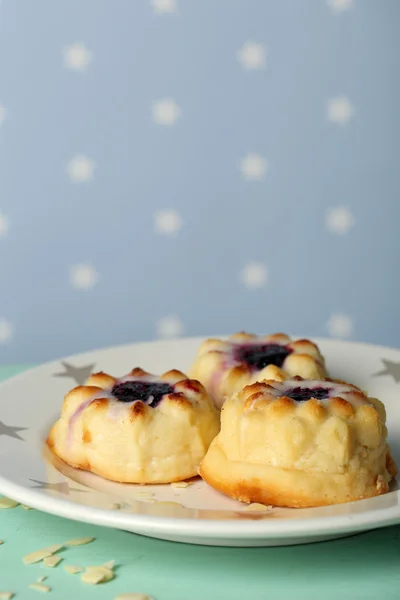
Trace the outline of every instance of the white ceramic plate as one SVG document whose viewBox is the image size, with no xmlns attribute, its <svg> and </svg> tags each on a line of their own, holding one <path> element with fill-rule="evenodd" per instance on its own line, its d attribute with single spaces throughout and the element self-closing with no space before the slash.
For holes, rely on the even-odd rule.
<svg viewBox="0 0 400 600">
<path fill-rule="evenodd" d="M 118 376 L 125 374 L 136 365 L 155 373 L 160 373 L 172 368 L 187 370 L 201 339 L 186 339 L 173 341 L 137 344 L 81 354 L 36 368 L 0 384 L 0 492 L 34 508 L 72 519 L 125 530 L 157 538 L 189 543 L 232 546 L 262 546 L 285 545 L 330 539 L 400 522 L 400 493 L 395 482 L 391 492 L 378 498 L 318 509 L 273 509 L 260 512 L 249 511 L 246 506 L 221 495 L 199 479 L 186 488 L 175 488 L 169 485 L 145 486 L 116 484 L 82 471 L 77 471 L 54 459 L 43 445 L 49 428 L 59 414 L 64 394 L 71 388 L 82 383 L 92 370 L 102 370 Z M 327 340 L 316 340 L 323 352 L 331 375 L 354 383 L 385 402 L 388 416 L 389 440 L 395 458 L 400 465 L 400 351 L 376 346 Z"/>
</svg>

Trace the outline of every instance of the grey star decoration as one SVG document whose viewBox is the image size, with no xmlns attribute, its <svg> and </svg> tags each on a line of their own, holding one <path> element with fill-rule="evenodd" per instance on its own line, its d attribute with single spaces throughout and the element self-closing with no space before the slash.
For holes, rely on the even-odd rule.
<svg viewBox="0 0 400 600">
<path fill-rule="evenodd" d="M 400 382 L 400 362 L 396 362 L 385 359 L 382 359 L 382 362 L 385 368 L 373 375 L 376 376 L 388 375 L 392 376 L 395 382 L 398 383 Z"/>
<path fill-rule="evenodd" d="M 18 432 L 27 430 L 27 428 L 15 426 L 7 426 L 4 422 L 0 421 L 0 436 L 4 435 L 9 437 L 23 441 L 25 441 L 19 434 Z"/>
<path fill-rule="evenodd" d="M 66 362 L 62 361 L 61 363 L 65 370 L 64 372 L 56 373 L 52 376 L 57 377 L 73 378 L 78 385 L 83 385 L 88 378 L 91 374 L 96 364 L 85 365 L 87 366 L 76 367 Z"/>
<path fill-rule="evenodd" d="M 70 487 L 68 482 L 51 483 L 33 479 L 29 480 L 36 485 L 30 486 L 33 488 L 48 491 L 55 491 L 61 494 L 68 496 L 71 491 L 76 492 L 86 492 L 86 490 Z"/>
</svg>

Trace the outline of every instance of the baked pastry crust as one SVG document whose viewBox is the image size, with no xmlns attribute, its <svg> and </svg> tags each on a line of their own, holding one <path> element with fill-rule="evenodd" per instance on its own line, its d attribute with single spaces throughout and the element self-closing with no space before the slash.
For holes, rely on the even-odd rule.
<svg viewBox="0 0 400 600">
<path fill-rule="evenodd" d="M 234 334 L 226 340 L 216 339 L 208 339 L 201 344 L 195 360 L 189 372 L 190 376 L 200 381 L 211 395 L 216 406 L 220 408 L 228 397 L 238 392 L 246 386 L 255 382 L 271 379 L 281 381 L 294 376 L 301 376 L 307 379 L 318 379 L 326 377 L 325 362 L 316 344 L 307 339 L 294 340 L 282 333 L 262 336 L 242 332 Z"/>
<path fill-rule="evenodd" d="M 369 397 L 358 388 L 345 382 L 329 379 L 308 381 L 297 377 L 284 382 L 268 381 L 247 386 L 240 392 L 226 401 L 221 412 L 221 431 L 213 441 L 201 465 L 200 474 L 206 482 L 224 494 L 241 501 L 288 507 L 312 507 L 343 503 L 386 493 L 389 489 L 389 482 L 398 472 L 387 443 L 386 414 L 384 406 L 379 400 Z"/>
<path fill-rule="evenodd" d="M 102 372 L 92 375 L 83 386 L 76 387 L 65 396 L 60 417 L 49 433 L 47 444 L 56 455 L 71 466 L 90 471 L 110 480 L 128 483 L 166 483 L 186 479 L 197 475 L 200 462 L 219 429 L 219 414 L 203 386 L 197 381 L 189 379 L 181 371 L 171 370 L 158 377 L 136 367 L 128 376 L 118 379 Z"/>
</svg>

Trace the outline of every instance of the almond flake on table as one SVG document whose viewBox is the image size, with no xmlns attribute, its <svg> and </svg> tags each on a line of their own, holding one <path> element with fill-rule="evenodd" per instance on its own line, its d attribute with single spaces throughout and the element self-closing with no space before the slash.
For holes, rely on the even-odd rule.
<svg viewBox="0 0 400 600">
<path fill-rule="evenodd" d="M 95 538 L 91 537 L 81 537 L 83 538 L 78 538 L 67 541 L 64 545 L 67 546 L 79 546 L 88 544 L 94 541 Z"/>
<path fill-rule="evenodd" d="M 4 543 L 3 540 L 0 540 L 0 545 L 2 545 Z"/>
<path fill-rule="evenodd" d="M 44 559 L 51 556 L 60 550 L 64 545 L 54 545 L 47 548 L 33 552 L 23 557 L 23 561 L 26 565 L 35 563 L 40 562 Z"/>
<path fill-rule="evenodd" d="M 10 600 L 15 596 L 14 592 L 10 592 L 6 591 L 8 592 L 0 592 L 0 600 Z"/>
<path fill-rule="evenodd" d="M 38 584 L 39 583 L 43 583 L 43 580 L 44 582 L 47 578 L 47 576 L 43 575 L 41 576 L 37 579 Z"/>
<path fill-rule="evenodd" d="M 21 508 L 25 510 L 33 510 L 32 507 L 22 504 L 21 503 Z"/>
<path fill-rule="evenodd" d="M 187 482 L 181 481 L 183 482 L 174 482 L 169 485 L 174 488 L 185 488 L 189 486 L 190 484 Z"/>
<path fill-rule="evenodd" d="M 136 593 L 124 593 L 117 596 L 116 596 L 114 600 L 154 600 L 152 596 L 146 594 Z"/>
<path fill-rule="evenodd" d="M 16 508 L 19 504 L 20 503 L 7 497 L 3 497 L 1 498 L 0 499 L 0 509 L 7 509 Z"/>
<path fill-rule="evenodd" d="M 50 555 L 52 556 L 45 557 L 43 561 L 43 564 L 47 567 L 53 568 L 55 567 L 61 562 L 62 558 L 62 557 L 55 555 Z"/>
<path fill-rule="evenodd" d="M 103 564 L 102 567 L 113 570 L 115 566 L 115 560 L 111 560 Z"/>
<path fill-rule="evenodd" d="M 64 570 L 68 573 L 73 575 L 79 573 L 83 572 L 83 568 L 79 566 L 71 565 L 65 565 L 64 568 Z"/>
<path fill-rule="evenodd" d="M 32 590 L 41 592 L 46 593 L 51 591 L 51 588 L 48 586 L 44 585 L 40 583 L 33 583 L 28 586 Z"/>
<path fill-rule="evenodd" d="M 273 509 L 273 506 L 269 505 L 264 505 L 260 503 L 251 503 L 245 508 L 249 511 L 269 511 Z"/>
<path fill-rule="evenodd" d="M 107 582 L 111 580 L 115 577 L 114 571 L 103 566 L 93 566 L 91 567 L 87 567 L 85 572 L 81 575 L 81 580 L 86 583 L 95 585 L 99 583 L 103 583 Z"/>
</svg>

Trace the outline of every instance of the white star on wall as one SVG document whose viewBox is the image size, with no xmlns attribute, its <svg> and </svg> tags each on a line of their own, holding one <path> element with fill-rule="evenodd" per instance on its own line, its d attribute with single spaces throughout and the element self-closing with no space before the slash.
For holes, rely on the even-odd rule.
<svg viewBox="0 0 400 600">
<path fill-rule="evenodd" d="M 88 157 L 82 154 L 74 156 L 68 163 L 66 169 L 69 177 L 72 182 L 77 183 L 90 182 L 94 177 L 95 162 Z"/>
<path fill-rule="evenodd" d="M 354 216 L 348 208 L 344 206 L 339 206 L 334 208 L 329 209 L 326 214 L 326 226 L 331 232 L 336 234 L 343 235 L 347 233 L 353 226 L 355 221 Z"/>
<path fill-rule="evenodd" d="M 64 66 L 68 69 L 82 72 L 86 70 L 93 59 L 92 51 L 89 51 L 85 44 L 81 42 L 76 42 L 71 45 L 64 47 L 63 52 L 64 62 Z"/>
<path fill-rule="evenodd" d="M 179 213 L 174 209 L 168 209 L 159 211 L 154 214 L 154 229 L 157 234 L 171 236 L 177 233 L 181 229 L 182 225 L 182 219 Z"/>
<path fill-rule="evenodd" d="M 339 14 L 343 12 L 352 8 L 353 8 L 354 4 L 354 0 L 327 0 L 328 5 L 335 14 Z"/>
<path fill-rule="evenodd" d="M 345 126 L 350 121 L 354 114 L 354 109 L 350 101 L 347 96 L 343 95 L 328 100 L 327 105 L 327 116 L 328 120 L 334 123 Z"/>
<path fill-rule="evenodd" d="M 265 158 L 260 155 L 256 153 L 248 153 L 245 157 L 241 159 L 239 167 L 243 177 L 249 181 L 260 181 L 264 179 L 266 172 L 268 168 L 268 162 Z"/>
<path fill-rule="evenodd" d="M 6 107 L 5 109 L 4 105 L 0 105 L 0 126 L 3 123 L 6 117 Z"/>
<path fill-rule="evenodd" d="M 175 315 L 167 315 L 167 316 L 160 318 L 156 324 L 156 330 L 158 338 L 173 338 L 178 337 L 182 335 L 184 330 L 183 324 L 179 316 Z"/>
<path fill-rule="evenodd" d="M 4 214 L 0 213 L 0 239 L 4 238 L 6 237 L 8 233 L 9 223 L 7 216 Z"/>
<path fill-rule="evenodd" d="M 154 12 L 158 14 L 162 14 L 173 13 L 177 11 L 177 5 L 176 0 L 151 0 L 151 3 L 153 7 Z"/>
<path fill-rule="evenodd" d="M 329 334 L 333 337 L 347 338 L 351 336 L 353 332 L 353 322 L 351 317 L 345 314 L 340 313 L 336 313 L 331 315 L 326 325 Z"/>
<path fill-rule="evenodd" d="M 0 318 L 0 344 L 5 344 L 9 343 L 12 339 L 14 334 L 14 329 L 13 324 L 9 321 L 3 318 Z"/>
<path fill-rule="evenodd" d="M 248 70 L 252 70 L 261 69 L 266 67 L 267 50 L 265 46 L 262 44 L 251 41 L 247 41 L 237 53 L 237 60 L 241 63 L 242 67 Z"/>
<path fill-rule="evenodd" d="M 174 125 L 181 113 L 180 108 L 174 100 L 170 98 L 164 98 L 154 102 L 152 108 L 152 113 L 154 122 L 161 125 L 168 126 Z"/>
<path fill-rule="evenodd" d="M 250 289 L 256 289 L 262 287 L 267 283 L 268 279 L 268 270 L 266 264 L 254 262 L 246 264 L 240 273 L 239 277 L 244 286 Z"/>
<path fill-rule="evenodd" d="M 71 286 L 77 289 L 88 290 L 92 288 L 98 283 L 99 275 L 95 268 L 89 263 L 80 263 L 70 267 L 70 272 L 69 277 Z"/>
</svg>

